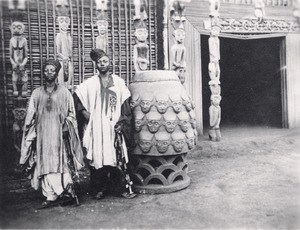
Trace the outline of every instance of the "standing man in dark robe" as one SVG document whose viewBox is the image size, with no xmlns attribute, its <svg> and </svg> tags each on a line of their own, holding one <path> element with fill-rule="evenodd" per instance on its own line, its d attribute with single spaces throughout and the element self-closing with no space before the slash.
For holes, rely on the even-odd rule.
<svg viewBox="0 0 300 230">
<path fill-rule="evenodd" d="M 25 121 L 21 152 L 20 165 L 32 171 L 31 180 L 32 187 L 37 190 L 41 186 L 42 192 L 46 199 L 41 206 L 47 206 L 63 198 L 63 194 L 73 194 L 73 180 L 74 176 L 83 165 L 83 155 L 77 129 L 77 124 L 73 98 L 71 94 L 66 87 L 57 84 L 56 81 L 61 66 L 58 60 L 47 60 L 43 69 L 45 85 L 34 90 L 31 95 Z"/>
<path fill-rule="evenodd" d="M 130 123 L 131 119 L 131 112 L 128 101 L 130 96 L 130 92 L 126 86 L 124 80 L 118 76 L 109 73 L 110 60 L 107 54 L 102 49 L 93 49 L 90 54 L 91 58 L 95 63 L 98 71 L 98 74 L 91 77 L 78 86 L 75 91 L 74 98 L 78 117 L 82 117 L 84 121 L 84 125 L 82 141 L 86 152 L 86 156 L 89 166 L 91 178 L 91 189 L 95 199 L 102 199 L 109 191 L 115 195 L 120 195 L 126 198 L 133 198 L 135 194 L 126 193 L 124 179 L 120 170 L 116 167 L 118 166 L 116 150 L 114 146 L 115 136 L 116 138 L 115 130 L 116 124 L 121 130 L 125 123 Z M 127 148 L 123 141 L 123 148 L 126 161 L 128 162 Z"/>
</svg>

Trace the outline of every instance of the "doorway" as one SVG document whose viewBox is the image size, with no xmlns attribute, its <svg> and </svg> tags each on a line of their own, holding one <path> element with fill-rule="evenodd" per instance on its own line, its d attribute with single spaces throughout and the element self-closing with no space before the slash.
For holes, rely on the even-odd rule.
<svg viewBox="0 0 300 230">
<path fill-rule="evenodd" d="M 244 40 L 240 39 L 224 38 L 220 38 L 220 52 L 221 58 L 220 62 L 221 74 L 221 93 L 222 99 L 221 103 L 222 115 L 221 126 L 227 125 L 234 126 L 242 126 L 240 125 L 253 126 L 282 127 L 282 107 L 281 84 L 280 57 L 280 48 L 283 38 L 271 38 Z M 208 111 L 210 104 L 210 97 L 211 93 L 208 86 L 209 79 L 208 68 L 209 59 L 208 40 L 209 36 L 201 35 L 202 71 L 202 78 L 203 82 L 202 86 L 203 96 L 203 120 L 204 128 L 209 127 L 209 116 Z"/>
</svg>

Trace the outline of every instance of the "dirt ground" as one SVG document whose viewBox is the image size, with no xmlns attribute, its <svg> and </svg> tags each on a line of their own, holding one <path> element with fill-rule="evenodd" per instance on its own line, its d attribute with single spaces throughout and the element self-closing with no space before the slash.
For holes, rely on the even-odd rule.
<svg viewBox="0 0 300 230">
<path fill-rule="evenodd" d="M 130 200 L 109 196 L 100 201 L 93 200 L 88 193 L 88 180 L 87 172 L 83 173 L 82 187 L 85 192 L 82 198 L 80 206 L 55 207 L 42 210 L 37 210 L 43 199 L 41 193 L 31 189 L 27 180 L 15 178 L 10 175 L 6 175 L 2 178 L 4 185 L 1 189 L 1 228 L 90 228 L 163 229 L 213 228 L 258 229 L 287 229 L 300 228 L 300 130 L 294 130 L 260 127 L 241 127 L 237 128 L 223 127 L 222 132 L 223 138 L 221 142 L 215 143 L 208 141 L 207 136 L 201 137 L 195 150 L 188 155 L 189 173 L 191 184 L 187 189 L 169 194 L 151 195 L 140 195 L 134 199 Z"/>
</svg>

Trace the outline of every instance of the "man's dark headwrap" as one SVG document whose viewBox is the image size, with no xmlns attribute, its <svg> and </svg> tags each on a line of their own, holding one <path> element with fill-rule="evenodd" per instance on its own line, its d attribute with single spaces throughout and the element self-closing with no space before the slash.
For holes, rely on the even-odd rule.
<svg viewBox="0 0 300 230">
<path fill-rule="evenodd" d="M 58 73 L 60 71 L 61 67 L 61 65 L 59 61 L 57 60 L 52 59 L 48 59 L 48 61 L 47 59 L 44 65 L 44 70 L 46 66 L 49 65 L 53 65 L 55 68 L 56 73 Z"/>
<path fill-rule="evenodd" d="M 92 60 L 96 62 L 101 58 L 104 56 L 105 56 L 109 57 L 108 56 L 103 50 L 99 49 L 95 48 L 97 49 L 93 49 L 90 53 L 90 56 Z"/>
</svg>

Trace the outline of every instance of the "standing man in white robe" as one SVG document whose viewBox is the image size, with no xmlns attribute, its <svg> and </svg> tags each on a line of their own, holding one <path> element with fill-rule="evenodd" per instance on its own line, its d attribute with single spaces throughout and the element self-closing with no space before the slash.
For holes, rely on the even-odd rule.
<svg viewBox="0 0 300 230">
<path fill-rule="evenodd" d="M 125 121 L 130 123 L 131 117 L 131 113 L 128 101 L 130 96 L 130 92 L 126 86 L 123 79 L 116 75 L 110 74 L 109 70 L 110 60 L 107 54 L 102 49 L 93 49 L 90 54 L 91 58 L 95 63 L 98 71 L 98 74 L 88 79 L 78 86 L 74 95 L 75 104 L 78 117 L 82 116 L 85 121 L 85 125 L 82 138 L 83 146 L 86 150 L 86 156 L 89 165 L 91 177 L 91 189 L 95 199 L 102 199 L 109 191 L 116 195 L 121 195 L 126 198 L 133 198 L 133 194 L 125 192 L 124 178 L 122 178 L 122 174 L 117 167 L 117 162 L 116 151 L 114 146 L 115 136 L 115 126 L 120 124 L 121 130 Z M 125 143 L 123 147 L 127 154 Z"/>
<path fill-rule="evenodd" d="M 37 190 L 41 186 L 42 192 L 46 199 L 41 205 L 45 207 L 64 199 L 68 196 L 74 195 L 74 189 L 73 180 L 78 174 L 78 170 L 84 165 L 81 145 L 77 129 L 76 113 L 72 96 L 67 88 L 56 83 L 58 73 L 61 68 L 59 61 L 53 60 L 47 60 L 43 69 L 45 85 L 38 88 L 33 91 L 30 99 L 24 126 L 24 131 L 21 151 L 20 166 L 26 170 L 31 172 L 31 184 L 33 188 Z"/>
</svg>

